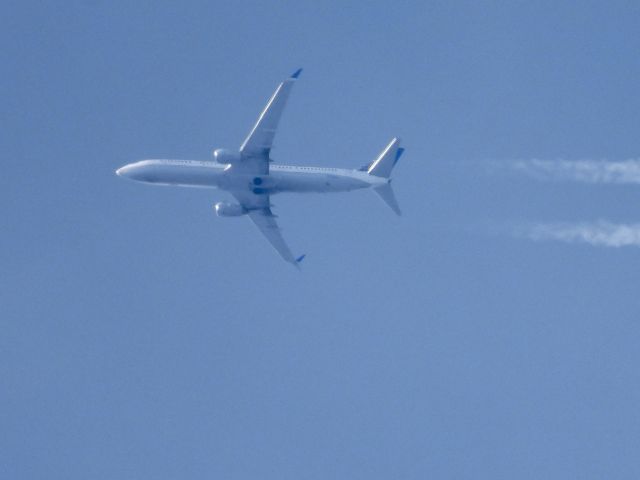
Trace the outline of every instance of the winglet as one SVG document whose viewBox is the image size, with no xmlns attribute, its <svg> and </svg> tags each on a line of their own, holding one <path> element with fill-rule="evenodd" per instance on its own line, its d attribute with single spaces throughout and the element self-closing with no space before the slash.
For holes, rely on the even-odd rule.
<svg viewBox="0 0 640 480">
<path fill-rule="evenodd" d="M 294 72 L 291 76 L 290 78 L 295 79 L 297 79 L 301 73 L 303 69 L 301 68 L 300 68 Z"/>
<path fill-rule="evenodd" d="M 304 254 L 300 256 L 295 260 L 298 265 L 306 256 L 306 254 Z"/>
</svg>

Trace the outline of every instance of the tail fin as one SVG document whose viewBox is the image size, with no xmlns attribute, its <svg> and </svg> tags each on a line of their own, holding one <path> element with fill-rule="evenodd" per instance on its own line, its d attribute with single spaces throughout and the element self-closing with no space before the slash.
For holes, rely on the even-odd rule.
<svg viewBox="0 0 640 480">
<path fill-rule="evenodd" d="M 384 178 L 389 179 L 392 170 L 404 151 L 400 146 L 400 138 L 394 138 L 380 154 L 366 169 L 369 174 Z M 397 215 L 402 215 L 389 180 L 387 183 L 374 187 L 374 190 L 380 197 Z"/>
<path fill-rule="evenodd" d="M 399 216 L 402 215 L 397 201 L 390 183 L 387 183 L 373 188 L 374 190 L 387 205 Z"/>
<path fill-rule="evenodd" d="M 369 174 L 385 178 L 389 178 L 392 170 L 395 165 L 404 151 L 404 149 L 400 147 L 400 139 L 396 137 L 391 141 L 374 162 L 372 162 L 367 171 Z"/>
</svg>

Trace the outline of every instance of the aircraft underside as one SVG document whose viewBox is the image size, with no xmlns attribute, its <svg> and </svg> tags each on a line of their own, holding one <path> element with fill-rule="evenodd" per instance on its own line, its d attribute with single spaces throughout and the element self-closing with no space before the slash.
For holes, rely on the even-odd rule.
<svg viewBox="0 0 640 480">
<path fill-rule="evenodd" d="M 358 173 L 351 174 L 335 172 L 331 173 L 307 171 L 312 167 L 296 167 L 284 166 L 282 171 L 274 169 L 267 175 L 235 174 L 232 168 L 222 169 L 212 163 L 208 165 L 203 162 L 196 162 L 192 165 L 181 162 L 173 164 L 162 160 L 147 160 L 122 168 L 119 174 L 141 182 L 162 185 L 171 185 L 187 187 L 205 187 L 229 190 L 247 189 L 259 193 L 293 192 L 302 193 L 318 193 L 341 192 L 370 187 L 373 182 L 353 177 Z"/>
<path fill-rule="evenodd" d="M 283 192 L 302 193 L 319 193 L 342 192 L 371 187 L 394 212 L 399 215 L 400 210 L 390 185 L 390 174 L 403 151 L 398 138 L 394 138 L 373 162 L 356 170 L 281 165 L 273 164 L 270 155 L 277 126 L 290 92 L 301 71 L 300 69 L 280 84 L 262 112 L 257 122 L 239 150 L 216 149 L 213 153 L 214 161 L 172 160 L 145 160 L 126 165 L 116 171 L 117 175 L 150 184 L 223 189 L 227 191 L 236 199 L 237 203 L 219 202 L 214 205 L 215 213 L 220 217 L 237 216 L 248 216 L 284 260 L 297 266 L 304 256 L 294 257 L 284 240 L 271 208 L 270 195 Z"/>
</svg>

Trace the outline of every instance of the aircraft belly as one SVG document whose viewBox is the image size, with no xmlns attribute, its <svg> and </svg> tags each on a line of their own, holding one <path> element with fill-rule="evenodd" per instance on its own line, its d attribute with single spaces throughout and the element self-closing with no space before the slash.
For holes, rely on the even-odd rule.
<svg viewBox="0 0 640 480">
<path fill-rule="evenodd" d="M 270 174 L 274 178 L 275 190 L 285 192 L 295 192 L 302 193 L 306 192 L 313 193 L 321 193 L 347 191 L 369 186 L 364 182 L 348 177 L 330 174 L 314 173 L 303 173 L 273 172 Z"/>
<path fill-rule="evenodd" d="M 144 173 L 144 178 L 147 182 L 160 184 L 186 186 L 201 187 L 217 187 L 222 173 L 217 169 L 206 167 L 187 167 L 168 165 L 161 166 L 156 166 Z"/>
</svg>

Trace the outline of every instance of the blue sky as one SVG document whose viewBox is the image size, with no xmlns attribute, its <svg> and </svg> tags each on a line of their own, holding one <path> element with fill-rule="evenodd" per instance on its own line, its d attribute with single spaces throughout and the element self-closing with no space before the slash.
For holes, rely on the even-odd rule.
<svg viewBox="0 0 640 480">
<path fill-rule="evenodd" d="M 633 182 L 580 182 L 561 176 L 550 181 L 496 166 L 531 160 L 624 162 L 639 158 L 640 9 L 634 2 L 361 2 L 134 2 L 9 2 L 2 5 L 2 145 L 0 266 L 0 475 L 4 478 L 172 479 L 177 478 L 639 478 L 640 402 L 637 246 L 607 247 L 557 235 L 556 225 L 634 225 L 640 222 L 639 186 Z M 305 68 L 283 117 L 273 154 L 277 162 L 354 168 L 368 162 L 397 134 L 407 150 L 396 170 L 394 186 L 405 216 L 397 218 L 371 193 L 277 197 L 274 202 L 291 249 L 309 254 L 301 274 L 281 260 L 246 219 L 216 219 L 211 206 L 226 196 L 215 191 L 151 187 L 125 181 L 112 173 L 118 166 L 143 158 L 208 159 L 214 147 L 238 147 L 278 82 L 299 67 Z M 547 226 L 555 236 L 513 235 L 520 225 Z"/>
</svg>

